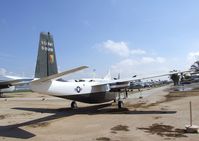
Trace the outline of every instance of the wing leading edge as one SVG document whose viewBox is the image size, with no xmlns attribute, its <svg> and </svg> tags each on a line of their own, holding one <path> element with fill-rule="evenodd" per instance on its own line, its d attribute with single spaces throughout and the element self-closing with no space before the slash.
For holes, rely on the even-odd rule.
<svg viewBox="0 0 199 141">
<path fill-rule="evenodd" d="M 84 69 L 88 68 L 88 66 L 83 66 L 79 67 L 72 69 L 59 73 L 55 74 L 42 78 L 32 81 L 34 83 L 44 82 L 56 79 L 63 77 L 62 76 L 74 73 Z"/>
<path fill-rule="evenodd" d="M 138 80 L 143 80 L 155 78 L 160 77 L 168 76 L 173 74 L 182 73 L 191 72 L 189 71 L 182 71 L 180 72 L 175 72 L 164 74 L 157 75 L 145 77 L 135 78 L 124 79 L 112 80 L 108 82 L 105 82 L 94 85 L 93 87 L 97 87 L 104 86 L 106 85 L 107 91 L 120 91 L 121 89 L 125 89 L 129 87 L 131 81 L 132 82 Z"/>
</svg>

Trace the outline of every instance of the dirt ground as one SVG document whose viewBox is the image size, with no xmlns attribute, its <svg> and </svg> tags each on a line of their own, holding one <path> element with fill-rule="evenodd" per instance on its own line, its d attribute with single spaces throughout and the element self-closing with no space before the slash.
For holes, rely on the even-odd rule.
<svg viewBox="0 0 199 141">
<path fill-rule="evenodd" d="M 30 92 L 5 94 L 5 98 L 0 98 L 0 140 L 9 141 L 26 139 L 32 141 L 40 141 L 44 140 L 53 141 L 78 141 L 76 140 L 86 141 L 158 141 L 162 140 L 199 141 L 199 134 L 189 134 L 185 132 L 185 125 L 189 124 L 189 101 L 192 101 L 193 115 L 193 125 L 199 125 L 199 91 L 197 90 L 186 92 L 169 92 L 170 86 L 163 86 L 165 87 L 156 88 L 142 92 L 150 95 L 141 99 L 137 98 L 130 98 L 124 101 L 126 108 L 119 110 L 116 104 L 108 103 L 97 105 L 91 105 L 82 103 L 78 103 L 79 108 L 74 110 L 69 108 L 70 104 L 70 100 L 61 99 Z"/>
</svg>

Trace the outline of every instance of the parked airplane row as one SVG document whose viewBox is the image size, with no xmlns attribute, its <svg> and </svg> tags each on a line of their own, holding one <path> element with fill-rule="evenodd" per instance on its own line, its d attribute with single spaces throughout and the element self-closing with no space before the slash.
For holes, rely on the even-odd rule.
<svg viewBox="0 0 199 141">
<path fill-rule="evenodd" d="M 65 75 L 71 74 L 82 70 L 88 68 L 87 66 L 82 66 L 75 68 L 59 73 L 58 73 L 56 57 L 53 38 L 51 34 L 42 32 L 40 35 L 39 45 L 38 52 L 36 67 L 35 72 L 35 77 L 31 79 L 16 79 L 4 81 L 0 81 L 0 89 L 2 93 L 4 90 L 12 88 L 20 83 L 29 83 L 31 90 L 36 92 L 50 95 L 67 99 L 72 100 L 71 104 L 71 108 L 77 108 L 77 104 L 76 101 L 88 103 L 102 103 L 110 101 L 117 101 L 118 105 L 118 108 L 122 108 L 124 105 L 123 100 L 120 95 L 122 91 L 128 92 L 126 90 L 132 82 L 138 80 L 147 79 L 169 75 L 174 73 L 162 74 L 164 75 L 151 76 L 143 78 L 133 77 L 134 78 L 112 80 L 109 72 L 103 79 L 97 78 L 86 79 L 67 81 L 63 81 L 62 77 Z"/>
</svg>

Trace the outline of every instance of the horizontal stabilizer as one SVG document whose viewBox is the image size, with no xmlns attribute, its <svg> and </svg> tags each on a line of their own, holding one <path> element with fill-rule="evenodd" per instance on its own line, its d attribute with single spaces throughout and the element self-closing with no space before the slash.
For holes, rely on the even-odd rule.
<svg viewBox="0 0 199 141">
<path fill-rule="evenodd" d="M 88 68 L 88 66 L 83 66 L 79 67 L 69 70 L 59 73 L 55 74 L 42 78 L 41 78 L 37 80 L 32 81 L 32 83 L 44 82 L 47 81 L 60 78 L 65 75 L 71 74 L 84 69 Z"/>
</svg>

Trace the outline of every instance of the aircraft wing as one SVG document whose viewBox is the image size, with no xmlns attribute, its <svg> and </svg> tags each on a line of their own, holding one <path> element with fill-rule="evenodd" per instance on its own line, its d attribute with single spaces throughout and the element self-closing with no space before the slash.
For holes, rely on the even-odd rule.
<svg viewBox="0 0 199 141">
<path fill-rule="evenodd" d="M 119 91 L 120 89 L 124 89 L 129 87 L 131 81 L 132 82 L 138 80 L 143 80 L 155 78 L 159 77 L 168 76 L 174 74 L 189 72 L 191 71 L 182 71 L 180 72 L 175 72 L 164 74 L 157 75 L 144 77 L 131 78 L 125 79 L 112 80 L 108 82 L 100 83 L 93 86 L 93 87 L 97 87 L 106 86 L 108 92 L 109 91 Z"/>
<path fill-rule="evenodd" d="M 22 84 L 28 83 L 33 79 L 17 79 L 15 80 L 10 80 L 0 81 L 0 89 L 7 88 L 9 88 L 9 86 L 14 86 Z"/>
<path fill-rule="evenodd" d="M 41 82 L 45 82 L 51 80 L 57 79 L 60 78 L 65 75 L 71 74 L 84 69 L 89 68 L 86 66 L 83 66 L 79 67 L 72 69 L 59 73 L 52 75 L 42 78 L 32 81 L 34 83 Z"/>
</svg>

